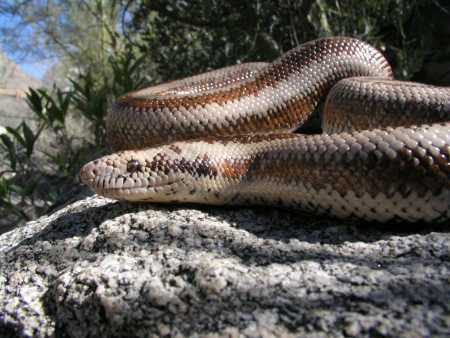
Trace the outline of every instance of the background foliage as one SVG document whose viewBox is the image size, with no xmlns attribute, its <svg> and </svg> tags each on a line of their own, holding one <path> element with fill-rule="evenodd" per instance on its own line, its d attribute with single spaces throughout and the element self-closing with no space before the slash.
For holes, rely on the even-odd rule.
<svg viewBox="0 0 450 338">
<path fill-rule="evenodd" d="M 82 0 L 78 1 L 48 0 L 23 0 L 19 1 L 0 1 L 0 13 L 12 19 L 0 24 L 0 42 L 3 48 L 29 59 L 52 59 L 66 79 L 60 83 L 60 88 L 29 90 L 28 102 L 37 119 L 36 124 L 26 120 L 16 129 L 10 128 L 0 136 L 0 213 L 10 218 L 12 224 L 33 218 L 78 195 L 82 190 L 77 181 L 77 172 L 83 163 L 106 151 L 103 118 L 112 99 L 126 92 L 143 86 L 241 62 L 271 60 L 303 42 L 322 36 L 343 35 L 356 37 L 368 41 L 382 50 L 393 66 L 398 78 L 445 85 L 450 84 L 450 4 L 443 0 L 193 0 Z M 75 124 L 81 125 L 86 132 L 80 135 L 71 134 Z"/>
</svg>

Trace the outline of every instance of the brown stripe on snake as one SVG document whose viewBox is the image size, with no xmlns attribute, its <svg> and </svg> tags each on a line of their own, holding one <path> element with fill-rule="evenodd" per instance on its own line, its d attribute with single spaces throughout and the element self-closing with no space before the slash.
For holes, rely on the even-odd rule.
<svg viewBox="0 0 450 338">
<path fill-rule="evenodd" d="M 412 82 L 396 81 L 365 77 L 342 79 L 334 86 L 327 97 L 324 110 L 326 115 L 323 120 L 326 124 L 324 128 L 330 132 L 339 132 L 351 128 L 360 130 L 376 128 L 414 125 L 426 123 L 430 124 L 446 120 L 450 111 L 450 89 Z M 379 95 L 385 95 L 386 99 L 381 100 Z M 370 114 L 371 118 L 366 118 Z"/>
<path fill-rule="evenodd" d="M 199 136 L 273 132 L 290 131 L 294 130 L 306 120 L 318 102 L 336 82 L 343 78 L 354 76 L 374 76 L 390 78 L 392 74 L 391 69 L 380 53 L 370 46 L 358 40 L 345 38 L 329 38 L 315 41 L 305 44 L 287 53 L 252 77 L 212 92 L 189 96 L 183 95 L 142 97 L 138 91 L 119 99 L 110 112 L 106 122 L 108 137 L 114 150 L 145 147 Z M 154 124 L 163 126 L 164 132 L 155 129 Z"/>
<path fill-rule="evenodd" d="M 389 80 L 392 72 L 381 54 L 363 42 L 347 38 L 331 38 L 317 40 L 301 46 L 270 64 L 233 81 L 221 70 L 144 90 L 122 99 L 108 116 L 107 124 L 111 143 L 120 148 L 143 148 L 115 153 L 87 164 L 81 170 L 81 179 L 98 193 L 108 197 L 133 201 L 206 203 L 211 204 L 271 204 L 343 218 L 352 217 L 383 222 L 394 220 L 436 222 L 447 222 L 450 218 L 450 98 L 448 89 Z M 325 106 L 323 129 L 328 132 L 345 129 L 340 133 L 317 135 L 276 134 L 273 129 L 283 128 L 287 131 L 301 123 L 336 81 Z M 178 138 L 184 141 L 146 148 L 150 144 L 161 144 Z M 254 135 L 218 136 L 228 132 L 232 134 L 249 133 Z M 377 77 L 348 78 L 356 75 Z M 382 125 L 385 129 L 371 129 Z"/>
</svg>

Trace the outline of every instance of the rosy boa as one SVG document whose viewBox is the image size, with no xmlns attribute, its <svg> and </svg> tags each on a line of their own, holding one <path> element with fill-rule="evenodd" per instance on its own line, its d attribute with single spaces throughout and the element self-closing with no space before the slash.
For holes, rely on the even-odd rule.
<svg viewBox="0 0 450 338">
<path fill-rule="evenodd" d="M 288 52 L 270 64 L 252 63 L 234 66 L 133 92 L 119 99 L 108 114 L 106 122 L 108 139 L 114 150 L 123 150 L 85 164 L 80 173 L 81 179 L 100 195 L 122 200 L 179 203 L 276 205 L 341 218 L 348 217 L 383 222 L 391 220 L 437 222 L 450 220 L 450 89 L 409 82 L 393 81 L 391 69 L 382 54 L 369 45 L 356 39 L 339 37 L 319 39 L 302 45 Z M 317 105 L 328 93 L 322 118 L 323 135 L 304 135 L 291 133 L 308 119 Z"/>
</svg>

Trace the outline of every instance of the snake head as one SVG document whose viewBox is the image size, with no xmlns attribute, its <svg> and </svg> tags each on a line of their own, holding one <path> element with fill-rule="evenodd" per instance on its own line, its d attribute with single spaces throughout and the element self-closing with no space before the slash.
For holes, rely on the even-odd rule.
<svg viewBox="0 0 450 338">
<path fill-rule="evenodd" d="M 87 185 L 98 194 L 110 198 L 133 201 L 176 202 L 205 202 L 206 195 L 202 193 L 202 189 L 206 190 L 206 181 L 215 178 L 217 170 L 214 164 L 197 143 L 185 143 L 181 146 L 174 144 L 134 151 L 124 151 L 105 156 L 84 165 L 80 172 L 80 177 L 83 183 Z"/>
</svg>

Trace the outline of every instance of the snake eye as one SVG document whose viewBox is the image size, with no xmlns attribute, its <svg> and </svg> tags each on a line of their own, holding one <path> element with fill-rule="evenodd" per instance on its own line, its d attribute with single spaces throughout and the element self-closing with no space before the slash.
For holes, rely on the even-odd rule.
<svg viewBox="0 0 450 338">
<path fill-rule="evenodd" d="M 137 160 L 129 160 L 127 164 L 127 170 L 128 172 L 133 173 L 141 170 L 141 165 L 139 161 Z"/>
</svg>

